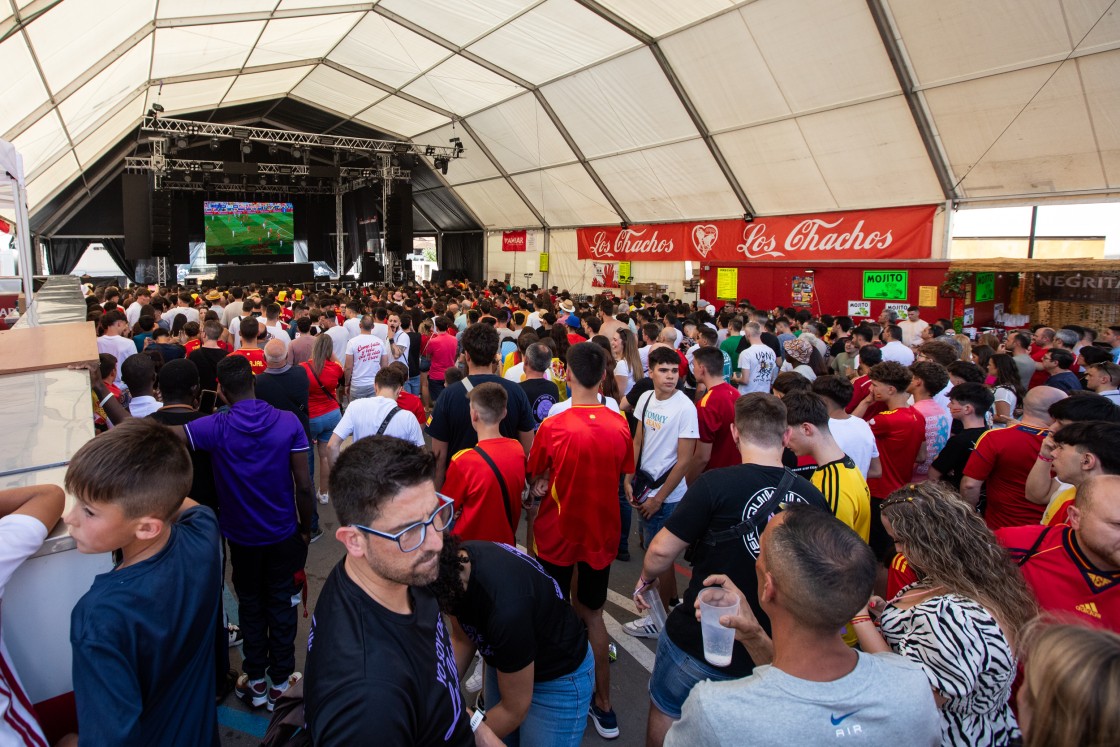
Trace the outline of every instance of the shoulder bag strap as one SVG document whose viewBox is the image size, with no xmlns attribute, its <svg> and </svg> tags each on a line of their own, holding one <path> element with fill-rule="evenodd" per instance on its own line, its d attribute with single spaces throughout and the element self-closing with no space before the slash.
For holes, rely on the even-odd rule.
<svg viewBox="0 0 1120 747">
<path fill-rule="evenodd" d="M 403 409 L 398 406 L 395 406 L 384 419 L 376 433 L 376 435 L 384 435 L 384 434 L 393 418 Z"/>
<path fill-rule="evenodd" d="M 714 545 L 727 541 L 740 538 L 751 532 L 763 529 L 779 504 L 785 501 L 794 480 L 795 476 L 788 468 L 784 468 L 784 473 L 773 494 L 755 513 L 752 517 L 728 529 L 715 532 L 710 531 L 706 533 L 702 540 L 705 544 Z"/>
<path fill-rule="evenodd" d="M 469 376 L 465 376 L 462 380 L 464 386 L 465 394 L 468 398 L 470 393 L 474 387 L 473 383 L 469 381 Z"/>
<path fill-rule="evenodd" d="M 1016 562 L 1019 567 L 1024 566 L 1033 556 L 1037 554 L 1039 548 L 1052 528 L 1052 526 L 1046 526 L 1036 539 L 1032 545 L 1021 558 Z"/>
<path fill-rule="evenodd" d="M 646 441 L 646 435 L 644 432 L 644 416 L 650 400 L 655 395 L 655 391 L 650 391 L 646 400 L 641 409 L 641 413 L 638 417 L 638 426 L 642 431 L 643 438 L 635 462 L 635 471 L 641 469 L 641 461 L 642 455 Z"/>
<path fill-rule="evenodd" d="M 326 390 L 319 377 L 319 375 L 314 372 L 314 368 L 312 363 L 308 362 L 306 369 L 312 374 L 312 376 L 323 393 L 324 394 L 337 404 L 339 404 L 338 400 L 332 393 Z"/>
<path fill-rule="evenodd" d="M 473 450 L 480 455 L 492 470 L 497 480 L 501 490 L 503 499 L 503 504 L 508 522 L 512 530 L 516 533 L 516 527 L 514 522 L 508 489 L 506 482 L 504 478 L 496 464 L 486 452 L 476 445 Z"/>
</svg>

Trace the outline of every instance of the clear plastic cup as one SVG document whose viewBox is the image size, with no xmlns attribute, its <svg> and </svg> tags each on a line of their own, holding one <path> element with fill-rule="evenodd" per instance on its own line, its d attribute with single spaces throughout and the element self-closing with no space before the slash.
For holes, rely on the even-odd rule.
<svg viewBox="0 0 1120 747">
<path fill-rule="evenodd" d="M 719 587 L 710 587 L 701 591 L 698 596 L 701 615 L 701 627 L 705 659 L 714 666 L 725 667 L 731 663 L 735 631 L 720 624 L 720 618 L 725 615 L 737 615 L 739 608 L 739 597 Z"/>
</svg>

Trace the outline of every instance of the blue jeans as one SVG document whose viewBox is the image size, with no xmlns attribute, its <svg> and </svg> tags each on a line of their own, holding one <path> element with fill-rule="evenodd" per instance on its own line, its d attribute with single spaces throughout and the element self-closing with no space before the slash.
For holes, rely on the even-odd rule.
<svg viewBox="0 0 1120 747">
<path fill-rule="evenodd" d="M 309 419 L 311 442 L 309 452 L 309 460 L 311 467 L 311 475 L 312 485 L 314 490 L 315 463 L 320 449 L 324 450 L 341 418 L 342 414 L 341 409 L 336 409 L 323 415 Z M 314 505 L 313 521 L 312 530 L 318 529 L 319 521 L 317 506 L 318 500 Z M 322 485 L 323 493 L 329 492 L 328 486 Z"/>
<path fill-rule="evenodd" d="M 683 705 L 693 687 L 702 680 L 723 681 L 735 679 L 722 670 L 712 666 L 703 660 L 697 660 L 682 650 L 671 641 L 668 634 L 663 631 L 659 638 L 654 668 L 649 683 L 650 699 L 656 708 L 672 718 L 680 720 Z"/>
<path fill-rule="evenodd" d="M 664 525 L 666 521 L 678 504 L 678 502 L 665 503 L 648 519 L 644 518 L 639 511 L 639 523 L 646 548 L 648 548 L 654 537 Z"/>
<path fill-rule="evenodd" d="M 594 659 L 589 644 L 586 655 L 580 665 L 572 672 L 549 681 L 534 683 L 531 703 L 521 726 L 502 740 L 507 747 L 535 747 L 539 745 L 550 747 L 578 747 L 582 742 L 594 687 Z M 485 672 L 485 701 L 488 709 L 500 702 L 497 671 L 487 665 Z"/>
<path fill-rule="evenodd" d="M 628 543 L 632 524 L 633 508 L 627 499 L 624 487 L 624 482 L 625 476 L 620 476 L 619 487 L 619 498 L 621 525 L 621 530 L 618 551 L 620 554 L 628 551 Z"/>
<path fill-rule="evenodd" d="M 418 396 L 421 394 L 421 384 L 420 375 L 416 375 L 407 379 L 404 386 L 404 390 Z"/>
</svg>

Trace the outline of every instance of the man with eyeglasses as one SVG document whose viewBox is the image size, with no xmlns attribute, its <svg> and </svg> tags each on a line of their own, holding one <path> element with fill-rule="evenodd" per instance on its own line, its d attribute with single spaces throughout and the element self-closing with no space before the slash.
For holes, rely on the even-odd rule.
<svg viewBox="0 0 1120 747">
<path fill-rule="evenodd" d="M 372 436 L 359 440 L 341 454 L 331 474 L 330 491 L 340 524 L 335 534 L 347 553 L 331 572 L 319 596 L 309 636 L 304 695 L 307 723 L 316 747 L 376 743 L 394 745 L 500 745 L 480 711 L 471 712 L 463 701 L 453 649 L 435 595 L 425 587 L 436 580 L 443 535 L 453 520 L 454 503 L 434 490 L 435 461 L 433 455 L 403 440 L 386 436 Z"/>
</svg>

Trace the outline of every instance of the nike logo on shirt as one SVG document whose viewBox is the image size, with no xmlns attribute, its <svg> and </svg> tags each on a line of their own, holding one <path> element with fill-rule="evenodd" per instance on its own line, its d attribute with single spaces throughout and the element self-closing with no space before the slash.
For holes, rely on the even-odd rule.
<svg viewBox="0 0 1120 747">
<path fill-rule="evenodd" d="M 846 719 L 858 712 L 858 710 L 843 715 L 838 717 L 834 715 L 830 718 L 832 725 L 835 726 L 839 725 Z"/>
</svg>

